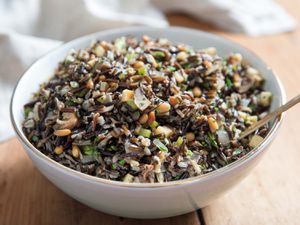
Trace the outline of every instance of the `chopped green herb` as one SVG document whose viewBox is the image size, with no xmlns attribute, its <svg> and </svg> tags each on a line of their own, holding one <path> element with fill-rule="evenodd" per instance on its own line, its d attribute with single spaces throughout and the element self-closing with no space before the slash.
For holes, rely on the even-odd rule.
<svg viewBox="0 0 300 225">
<path fill-rule="evenodd" d="M 65 105 L 69 107 L 74 106 L 76 106 L 76 102 L 75 102 L 72 100 L 67 100 L 65 103 Z"/>
<path fill-rule="evenodd" d="M 87 145 L 83 147 L 83 151 L 85 155 L 93 155 L 97 153 L 96 148 L 95 147 L 90 145 Z"/>
<path fill-rule="evenodd" d="M 31 139 L 32 139 L 33 142 L 38 142 L 39 141 L 39 137 L 35 135 L 33 135 Z"/>
<path fill-rule="evenodd" d="M 188 86 L 184 84 L 181 84 L 179 85 L 181 90 L 184 91 L 186 91 L 188 87 Z"/>
<path fill-rule="evenodd" d="M 99 142 L 100 138 L 99 136 L 96 136 L 94 140 L 95 142 Z"/>
<path fill-rule="evenodd" d="M 227 77 L 225 78 L 226 86 L 229 88 L 231 88 L 233 84 L 232 83 L 232 82 L 229 77 Z"/>
<path fill-rule="evenodd" d="M 109 151 L 117 151 L 118 149 L 119 148 L 115 145 L 112 145 L 106 149 Z"/>
<path fill-rule="evenodd" d="M 129 63 L 134 60 L 136 60 L 134 59 L 138 56 L 137 55 L 136 53 L 128 53 L 126 56 L 126 58 Z"/>
<path fill-rule="evenodd" d="M 201 85 L 204 89 L 209 90 L 210 89 L 210 85 L 208 83 L 204 82 L 202 83 L 201 84 Z"/>
<path fill-rule="evenodd" d="M 177 175 L 172 179 L 175 180 L 179 180 L 181 176 L 182 175 Z"/>
<path fill-rule="evenodd" d="M 118 162 L 120 164 L 118 165 L 124 166 L 126 162 L 127 161 L 123 159 Z"/>
<path fill-rule="evenodd" d="M 111 168 L 112 170 L 116 170 L 118 166 L 117 165 L 116 163 L 112 163 Z"/>
<path fill-rule="evenodd" d="M 207 137 L 208 143 L 209 145 L 215 148 L 218 148 L 218 145 L 215 139 L 215 136 L 210 132 L 209 131 Z"/>
<path fill-rule="evenodd" d="M 140 112 L 139 111 L 135 111 L 132 116 L 134 120 L 138 120 L 140 117 Z"/>
<path fill-rule="evenodd" d="M 234 155 L 232 156 L 235 156 L 241 154 L 242 150 L 238 148 L 234 150 L 232 154 Z"/>
<path fill-rule="evenodd" d="M 233 72 L 237 72 L 238 70 L 238 66 L 236 65 L 232 65 L 232 70 Z"/>
<path fill-rule="evenodd" d="M 88 91 L 87 89 L 84 89 L 78 93 L 75 94 L 75 96 L 82 97 L 84 97 Z"/>
</svg>

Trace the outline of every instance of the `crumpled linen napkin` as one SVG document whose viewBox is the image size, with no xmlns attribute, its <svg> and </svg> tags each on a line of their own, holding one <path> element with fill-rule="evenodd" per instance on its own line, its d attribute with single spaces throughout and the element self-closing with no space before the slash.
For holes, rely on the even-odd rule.
<svg viewBox="0 0 300 225">
<path fill-rule="evenodd" d="M 62 43 L 82 35 L 110 28 L 121 27 L 136 24 L 158 27 L 167 27 L 168 23 L 163 13 L 167 11 L 177 11 L 187 13 L 198 19 L 206 21 L 228 31 L 239 32 L 255 36 L 290 31 L 294 29 L 296 25 L 294 20 L 277 4 L 271 0 L 188 0 L 109 0 L 36 0 L 0 0 L 0 116 L 0 141 L 10 137 L 13 133 L 9 118 L 9 103 L 12 90 L 17 80 L 28 66 L 39 57 Z"/>
</svg>

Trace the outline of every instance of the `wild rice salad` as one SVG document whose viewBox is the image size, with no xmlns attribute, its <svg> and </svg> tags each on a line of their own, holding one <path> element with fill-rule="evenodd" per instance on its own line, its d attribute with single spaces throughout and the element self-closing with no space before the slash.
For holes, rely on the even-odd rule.
<svg viewBox="0 0 300 225">
<path fill-rule="evenodd" d="M 63 165 L 81 172 L 106 179 L 129 182 L 165 182 L 187 178 L 207 173 L 222 167 L 242 157 L 261 142 L 269 130 L 266 126 L 259 129 L 251 137 L 240 140 L 236 139 L 242 131 L 267 113 L 270 105 L 272 94 L 261 89 L 264 81 L 257 70 L 242 62 L 242 57 L 239 53 L 231 54 L 225 58 L 218 56 L 214 48 L 196 50 L 184 44 L 173 44 L 167 39 L 153 39 L 145 36 L 140 40 L 129 37 L 121 37 L 111 42 L 97 41 L 85 50 L 71 51 L 59 65 L 53 77 L 47 82 L 41 85 L 39 92 L 35 93 L 32 101 L 24 106 L 25 118 L 23 130 L 30 142 L 44 154 Z"/>
</svg>

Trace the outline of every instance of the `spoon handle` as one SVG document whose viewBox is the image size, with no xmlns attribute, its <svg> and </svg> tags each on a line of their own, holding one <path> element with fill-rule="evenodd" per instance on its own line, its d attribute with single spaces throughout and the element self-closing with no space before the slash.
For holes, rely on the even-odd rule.
<svg viewBox="0 0 300 225">
<path fill-rule="evenodd" d="M 264 117 L 260 120 L 254 123 L 241 133 L 238 139 L 241 139 L 247 136 L 257 129 L 264 125 L 265 124 L 279 115 L 295 105 L 300 102 L 300 94 L 299 94 L 277 109 Z"/>
</svg>

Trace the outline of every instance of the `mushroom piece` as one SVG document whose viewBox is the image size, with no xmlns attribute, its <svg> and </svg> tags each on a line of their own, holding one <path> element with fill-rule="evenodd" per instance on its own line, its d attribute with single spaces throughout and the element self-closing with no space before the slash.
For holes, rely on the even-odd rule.
<svg viewBox="0 0 300 225">
<path fill-rule="evenodd" d="M 245 76 L 242 80 L 241 85 L 238 89 L 239 94 L 240 93 L 244 93 L 246 92 L 254 85 L 255 81 L 254 79 L 248 76 Z"/>
<path fill-rule="evenodd" d="M 151 103 L 144 94 L 141 90 L 142 89 L 138 88 L 135 90 L 134 97 L 134 102 L 141 111 L 145 110 Z"/>
<path fill-rule="evenodd" d="M 61 129 L 73 129 L 77 124 L 78 123 L 78 119 L 75 113 L 63 113 L 63 120 L 57 119 L 56 122 L 58 124 L 58 128 Z"/>
</svg>

